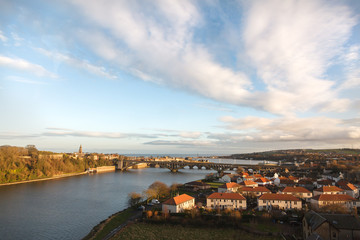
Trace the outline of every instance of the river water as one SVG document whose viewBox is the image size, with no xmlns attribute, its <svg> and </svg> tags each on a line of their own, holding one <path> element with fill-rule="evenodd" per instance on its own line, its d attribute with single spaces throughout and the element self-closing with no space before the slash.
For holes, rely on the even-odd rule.
<svg viewBox="0 0 360 240">
<path fill-rule="evenodd" d="M 93 227 L 112 214 L 127 207 L 127 197 L 129 192 L 136 192 L 140 193 L 155 181 L 160 181 L 170 185 L 173 183 L 183 183 L 204 178 L 209 173 L 214 171 L 206 170 L 186 169 L 182 169 L 177 173 L 171 173 L 168 169 L 158 168 L 148 168 L 144 169 L 136 169 L 123 172 L 114 172 L 88 175 L 84 175 L 53 180 L 6 186 L 0 187 L 0 239 L 80 239 L 86 235 Z M 234 160 L 212 160 L 215 162 L 226 162 Z M 258 161 L 253 161 L 254 165 Z M 245 161 L 241 163 L 249 163 Z"/>
<path fill-rule="evenodd" d="M 96 224 L 105 219 L 110 215 L 127 207 L 127 197 L 130 192 L 136 192 L 140 193 L 155 181 L 160 181 L 170 185 L 173 183 L 183 183 L 203 178 L 209 173 L 214 171 L 204 170 L 191 170 L 183 169 L 176 173 L 171 173 L 168 169 L 152 168 L 131 170 L 125 172 L 116 172 L 88 175 L 84 175 L 54 180 L 6 186 L 0 187 L 0 239 L 80 239 L 86 235 Z"/>
</svg>

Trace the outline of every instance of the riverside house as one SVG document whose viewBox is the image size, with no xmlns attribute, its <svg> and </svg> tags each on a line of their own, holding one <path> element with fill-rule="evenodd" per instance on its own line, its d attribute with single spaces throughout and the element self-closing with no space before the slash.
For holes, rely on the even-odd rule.
<svg viewBox="0 0 360 240">
<path fill-rule="evenodd" d="M 207 197 L 207 205 L 206 203 L 207 208 L 216 209 L 225 209 L 238 210 L 245 209 L 247 208 L 246 199 L 245 197 L 238 193 L 222 193 L 216 192 L 214 193 L 213 193 Z"/>
<path fill-rule="evenodd" d="M 300 199 L 290 194 L 264 194 L 258 198 L 258 208 L 260 211 L 264 209 L 269 210 L 273 208 L 284 209 L 284 210 L 293 209 L 300 209 L 302 208 L 302 204 Z"/>
<path fill-rule="evenodd" d="M 186 209 L 190 209 L 194 207 L 195 205 L 195 198 L 190 196 L 186 194 L 182 194 L 182 195 L 177 196 L 169 199 L 162 203 L 162 211 L 164 212 L 173 213 L 177 213 L 182 212 Z"/>
</svg>

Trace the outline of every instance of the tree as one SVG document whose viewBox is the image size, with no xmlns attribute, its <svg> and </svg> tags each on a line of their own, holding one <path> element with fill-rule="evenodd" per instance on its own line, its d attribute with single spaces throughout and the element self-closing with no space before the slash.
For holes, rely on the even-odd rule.
<svg viewBox="0 0 360 240">
<path fill-rule="evenodd" d="M 156 193 L 156 197 L 158 198 L 168 196 L 170 192 L 170 190 L 168 186 L 166 184 L 159 181 L 157 181 L 155 182 L 149 186 L 148 190 L 150 189 L 154 191 Z"/>
<path fill-rule="evenodd" d="M 131 207 L 133 207 L 140 203 L 142 197 L 141 194 L 134 192 L 132 192 L 128 194 L 128 199 L 129 197 L 128 202 Z"/>
</svg>

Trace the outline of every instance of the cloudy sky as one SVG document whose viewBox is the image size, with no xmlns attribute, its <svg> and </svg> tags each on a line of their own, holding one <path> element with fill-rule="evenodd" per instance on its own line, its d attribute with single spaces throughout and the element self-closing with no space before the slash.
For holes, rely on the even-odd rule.
<svg viewBox="0 0 360 240">
<path fill-rule="evenodd" d="M 82 144 L 85 152 L 164 153 L 221 154 L 295 148 L 360 148 L 360 1 L 352 0 L 333 1 L 329 0 L 198 1 L 136 0 L 131 1 L 109 0 L 98 1 L 80 0 L 22 0 L 0 0 L 0 145 L 6 144 L 20 146 L 35 144 L 39 149 L 72 152 Z"/>
</svg>

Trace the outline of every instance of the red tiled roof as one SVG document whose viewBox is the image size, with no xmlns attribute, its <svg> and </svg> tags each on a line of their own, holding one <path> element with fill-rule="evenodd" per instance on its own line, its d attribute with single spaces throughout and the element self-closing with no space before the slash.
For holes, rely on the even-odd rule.
<svg viewBox="0 0 360 240">
<path fill-rule="evenodd" d="M 276 200 L 293 201 L 300 201 L 300 199 L 290 194 L 264 194 L 258 198 L 261 200 Z"/>
<path fill-rule="evenodd" d="M 343 180 L 341 180 L 337 182 L 337 185 L 341 188 L 345 190 L 356 190 L 357 188 L 352 184 L 347 181 Z"/>
<path fill-rule="evenodd" d="M 323 186 L 323 187 L 316 189 L 313 191 L 324 192 L 343 192 L 343 189 L 340 188 L 335 186 Z"/>
<path fill-rule="evenodd" d="M 314 197 L 313 198 L 314 200 L 321 201 L 356 201 L 356 199 L 346 194 L 321 194 Z"/>
<path fill-rule="evenodd" d="M 291 180 L 298 180 L 298 178 L 293 176 L 292 176 L 287 177 Z"/>
<path fill-rule="evenodd" d="M 261 178 L 264 177 L 260 174 L 254 174 L 253 176 L 257 178 Z"/>
<path fill-rule="evenodd" d="M 251 180 L 246 180 L 242 182 L 241 185 L 249 186 L 250 185 L 256 185 L 257 183 Z"/>
<path fill-rule="evenodd" d="M 241 195 L 242 194 L 236 193 L 221 193 L 215 192 L 208 196 L 208 199 L 224 199 L 241 200 L 245 200 L 246 198 Z"/>
<path fill-rule="evenodd" d="M 282 189 L 282 192 L 288 192 L 303 193 L 311 193 L 311 192 L 303 187 L 291 187 L 287 186 L 289 187 L 285 187 L 283 191 Z"/>
<path fill-rule="evenodd" d="M 186 194 L 182 194 L 182 195 L 177 196 L 169 199 L 164 202 L 163 203 L 163 204 L 170 205 L 178 205 L 180 204 L 188 201 L 194 199 L 194 197 L 192 197 Z"/>
<path fill-rule="evenodd" d="M 255 182 L 265 183 L 266 182 L 270 182 L 270 180 L 266 178 L 262 177 L 260 179 L 259 177 L 256 181 L 255 179 Z"/>
<path fill-rule="evenodd" d="M 312 179 L 308 179 L 310 178 L 306 179 L 300 179 L 298 182 L 298 184 L 313 184 L 314 180 Z"/>
<path fill-rule="evenodd" d="M 219 188 L 226 188 L 227 189 L 236 187 L 240 187 L 239 184 L 238 184 L 234 182 L 229 182 L 231 183 L 226 183 L 220 186 Z"/>
<path fill-rule="evenodd" d="M 245 187 L 241 188 L 241 191 L 258 192 L 271 192 L 270 190 L 265 187 L 261 186 L 258 187 Z"/>
</svg>

